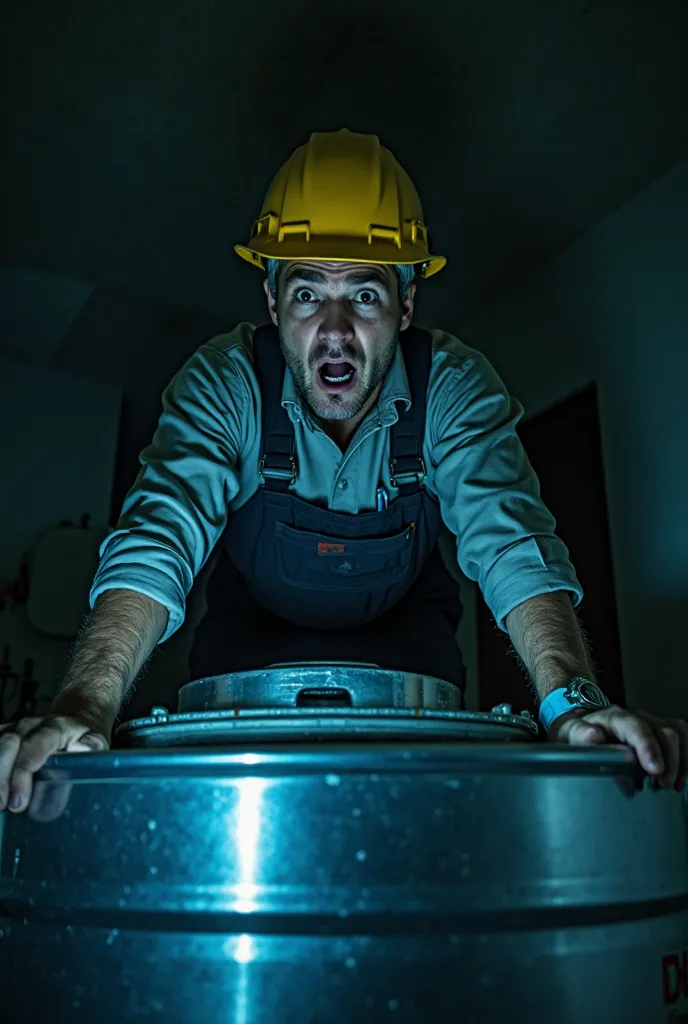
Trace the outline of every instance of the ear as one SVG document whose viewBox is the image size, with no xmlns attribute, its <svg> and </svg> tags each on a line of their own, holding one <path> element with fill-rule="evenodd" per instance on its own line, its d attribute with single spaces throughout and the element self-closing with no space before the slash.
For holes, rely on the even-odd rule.
<svg viewBox="0 0 688 1024">
<path fill-rule="evenodd" d="M 270 292 L 268 278 L 266 277 L 263 283 L 264 290 L 266 295 L 269 314 L 273 324 L 278 325 L 277 310 L 277 300 L 273 298 Z"/>
<path fill-rule="evenodd" d="M 407 329 L 410 325 L 412 320 L 414 309 L 414 299 L 416 291 L 416 283 L 411 283 L 406 297 L 401 303 L 401 313 L 402 313 L 399 330 L 402 331 Z"/>
</svg>

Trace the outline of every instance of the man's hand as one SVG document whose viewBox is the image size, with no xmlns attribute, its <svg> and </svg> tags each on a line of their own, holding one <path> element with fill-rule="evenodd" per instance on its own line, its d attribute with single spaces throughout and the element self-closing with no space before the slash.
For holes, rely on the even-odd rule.
<svg viewBox="0 0 688 1024">
<path fill-rule="evenodd" d="M 550 741 L 574 744 L 590 744 L 621 743 L 630 746 L 634 751 L 642 768 L 663 788 L 683 790 L 688 774 L 688 723 L 679 719 L 661 719 L 646 711 L 632 712 L 619 706 L 613 705 L 605 709 L 587 713 L 578 711 L 563 715 L 552 723 L 549 733 Z"/>
<path fill-rule="evenodd" d="M 81 633 L 63 683 L 52 705 L 51 713 L 43 717 L 21 719 L 18 723 L 0 725 L 0 810 L 22 811 L 28 806 L 33 787 L 33 776 L 51 755 L 59 751 L 84 752 L 108 749 L 113 726 L 128 690 L 166 628 L 168 613 L 166 608 L 147 596 L 124 589 L 111 589 L 100 595 Z"/>
<path fill-rule="evenodd" d="M 8 806 L 11 811 L 20 812 L 28 806 L 33 787 L 33 774 L 40 769 L 48 758 L 57 751 L 84 752 L 108 749 L 110 729 L 94 719 L 79 715 L 71 716 L 50 714 L 40 718 L 24 718 L 16 723 L 0 725 L 0 812 Z"/>
</svg>

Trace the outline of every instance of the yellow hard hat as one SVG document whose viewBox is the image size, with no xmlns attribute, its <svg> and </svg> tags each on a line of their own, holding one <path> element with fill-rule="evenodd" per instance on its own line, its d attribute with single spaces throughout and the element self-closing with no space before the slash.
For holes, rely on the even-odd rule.
<svg viewBox="0 0 688 1024">
<path fill-rule="evenodd" d="M 264 259 L 293 260 L 314 260 L 384 264 L 421 264 L 422 277 L 428 277 L 445 267 L 446 258 L 430 255 L 428 235 L 418 194 L 410 178 L 389 150 L 381 145 L 377 136 L 342 129 L 335 132 L 313 133 L 306 145 L 300 146 L 278 172 L 268 190 L 258 219 L 254 222 L 248 245 L 235 245 L 235 251 L 248 262 L 265 270 Z"/>
</svg>

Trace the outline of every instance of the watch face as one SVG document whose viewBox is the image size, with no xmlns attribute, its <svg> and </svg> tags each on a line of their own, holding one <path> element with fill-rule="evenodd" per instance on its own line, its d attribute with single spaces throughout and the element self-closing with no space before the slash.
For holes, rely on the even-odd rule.
<svg viewBox="0 0 688 1024">
<path fill-rule="evenodd" d="M 577 678 L 572 680 L 570 685 L 571 693 L 570 695 L 573 700 L 577 700 L 584 706 L 591 706 L 597 708 L 602 708 L 607 706 L 608 702 L 597 685 L 590 681 L 583 678 Z"/>
<path fill-rule="evenodd" d="M 579 691 L 583 699 L 590 701 L 594 703 L 599 703 L 599 691 L 595 684 L 588 681 L 584 681 L 579 684 Z"/>
</svg>

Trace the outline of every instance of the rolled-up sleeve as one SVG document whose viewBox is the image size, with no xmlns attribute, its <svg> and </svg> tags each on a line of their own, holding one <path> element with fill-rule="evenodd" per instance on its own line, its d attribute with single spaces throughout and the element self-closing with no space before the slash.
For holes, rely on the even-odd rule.
<svg viewBox="0 0 688 1024">
<path fill-rule="evenodd" d="M 524 412 L 523 407 L 509 395 L 502 381 L 484 355 L 473 351 L 456 366 L 445 366 L 432 401 L 428 401 L 428 442 L 433 475 L 433 487 L 440 502 L 443 518 L 457 538 L 457 560 L 463 573 L 478 584 L 499 627 L 506 633 L 506 617 L 512 609 L 532 597 L 560 590 L 568 590 L 577 606 L 584 595 L 564 543 L 555 534 L 555 519 L 541 500 L 539 483 L 515 429 Z"/>
<path fill-rule="evenodd" d="M 225 353 L 207 345 L 201 347 L 173 379 L 163 395 L 163 411 L 151 444 L 140 454 L 141 470 L 124 503 L 118 525 L 101 546 L 100 562 L 90 593 L 91 608 L 100 594 L 114 588 L 130 589 L 150 597 L 169 609 L 168 623 L 161 643 L 176 631 L 184 620 L 186 599 L 194 579 L 212 551 L 225 526 L 229 503 L 240 489 L 235 469 L 245 437 L 248 394 L 244 382 Z"/>
</svg>

